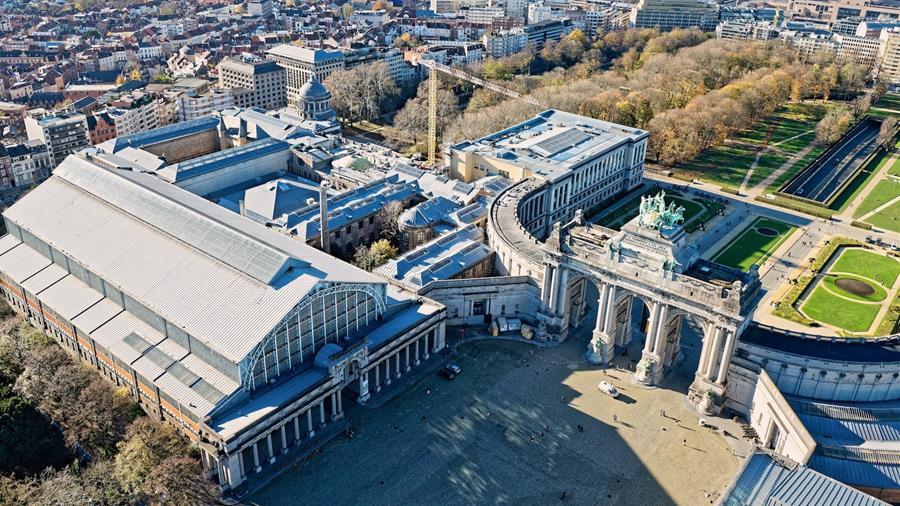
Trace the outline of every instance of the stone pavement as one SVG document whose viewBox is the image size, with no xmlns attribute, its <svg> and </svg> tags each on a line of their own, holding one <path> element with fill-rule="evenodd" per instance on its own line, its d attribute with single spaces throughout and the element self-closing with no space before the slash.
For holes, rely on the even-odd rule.
<svg viewBox="0 0 900 506">
<path fill-rule="evenodd" d="M 463 342 L 446 360 L 459 364 L 463 372 L 452 382 L 431 374 L 376 410 L 361 409 L 350 417 L 356 436 L 340 438 L 325 446 L 321 453 L 278 478 L 250 499 L 249 504 L 389 504 L 393 505 L 546 504 L 559 502 L 563 491 L 571 504 L 682 504 L 689 505 L 712 504 L 740 467 L 731 444 L 738 446 L 737 454 L 746 455 L 746 442 L 699 425 L 684 396 L 700 351 L 699 342 L 685 348 L 686 360 L 664 379 L 662 388 L 647 390 L 631 385 L 627 370 L 606 371 L 589 366 L 583 357 L 589 336 L 583 329 L 559 347 L 540 349 L 524 343 L 500 341 Z M 601 379 L 611 382 L 623 392 L 619 399 L 610 398 L 596 389 Z M 741 433 L 730 420 L 708 419 L 710 423 L 736 436 Z M 631 361 L 622 355 L 616 360 L 625 367 Z"/>
</svg>

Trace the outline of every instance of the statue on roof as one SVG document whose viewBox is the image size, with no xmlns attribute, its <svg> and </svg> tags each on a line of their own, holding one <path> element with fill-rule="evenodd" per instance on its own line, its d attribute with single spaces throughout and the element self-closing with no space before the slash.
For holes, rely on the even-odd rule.
<svg viewBox="0 0 900 506">
<path fill-rule="evenodd" d="M 680 224 L 684 221 L 684 208 L 681 206 L 676 206 L 674 202 L 670 202 L 667 207 L 665 200 L 665 192 L 661 190 L 656 196 L 642 196 L 639 209 L 639 225 L 645 228 L 652 229 L 661 230 L 674 227 Z"/>
</svg>

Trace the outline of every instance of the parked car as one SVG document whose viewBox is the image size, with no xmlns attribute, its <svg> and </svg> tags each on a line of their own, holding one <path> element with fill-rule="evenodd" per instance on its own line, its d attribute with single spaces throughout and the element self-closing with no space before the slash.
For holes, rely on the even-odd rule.
<svg viewBox="0 0 900 506">
<path fill-rule="evenodd" d="M 449 380 L 453 380 L 456 375 L 460 374 L 461 370 L 460 366 L 453 364 L 451 364 L 444 367 L 439 371 L 439 375 Z"/>
<path fill-rule="evenodd" d="M 618 397 L 619 393 L 615 387 L 609 383 L 605 381 L 601 381 L 598 385 L 599 390 L 614 398 Z"/>
</svg>

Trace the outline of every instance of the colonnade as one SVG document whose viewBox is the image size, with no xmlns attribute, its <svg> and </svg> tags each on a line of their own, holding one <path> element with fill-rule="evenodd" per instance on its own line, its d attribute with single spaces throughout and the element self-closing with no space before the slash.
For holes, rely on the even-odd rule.
<svg viewBox="0 0 900 506">
<path fill-rule="evenodd" d="M 640 361 L 635 372 L 635 380 L 648 385 L 655 385 L 661 380 L 666 368 L 675 362 L 680 352 L 680 330 L 684 318 L 690 314 L 665 301 L 642 297 L 649 310 L 646 333 Z M 609 364 L 613 357 L 618 334 L 627 333 L 619 344 L 628 344 L 634 331 L 629 327 L 630 311 L 627 317 L 625 330 L 617 327 L 622 323 L 615 321 L 625 303 L 629 309 L 631 304 L 624 301 L 638 297 L 623 287 L 604 280 L 592 279 L 598 287 L 597 314 L 586 356 L 592 364 Z M 697 380 L 723 390 L 736 340 L 736 333 L 725 324 L 709 320 L 706 315 L 699 314 L 695 317 L 703 323 L 703 343 L 700 360 L 696 373 Z M 568 310 L 570 269 L 563 265 L 546 263 L 542 294 L 542 306 L 544 314 L 559 325 L 565 326 L 574 321 Z"/>
<path fill-rule="evenodd" d="M 401 378 L 405 374 L 443 348 L 445 344 L 445 329 L 443 325 L 439 325 L 428 331 L 420 334 L 366 365 L 354 379 L 345 381 L 297 413 L 280 421 L 242 445 L 240 450 L 227 455 L 219 454 L 211 449 L 200 451 L 204 468 L 209 475 L 218 474 L 219 483 L 222 487 L 234 488 L 244 481 L 248 475 L 263 472 L 268 466 L 276 463 L 279 455 L 286 454 L 297 448 L 310 448 L 306 443 L 331 423 L 344 417 L 343 400 L 345 388 L 358 386 L 358 402 L 363 403 L 371 397 L 372 391 L 380 392 L 382 388 Z"/>
</svg>

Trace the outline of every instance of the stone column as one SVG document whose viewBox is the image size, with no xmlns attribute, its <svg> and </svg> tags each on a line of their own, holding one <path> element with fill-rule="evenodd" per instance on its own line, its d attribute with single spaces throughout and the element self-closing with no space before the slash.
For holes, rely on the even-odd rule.
<svg viewBox="0 0 900 506">
<path fill-rule="evenodd" d="M 385 368 L 385 383 L 386 385 L 390 385 L 392 381 L 390 371 L 390 365 L 391 357 L 389 356 L 384 360 Z"/>
<path fill-rule="evenodd" d="M 589 362 L 596 365 L 605 365 L 610 363 L 613 357 L 614 347 L 614 336 L 610 332 L 610 326 L 611 316 L 615 311 L 615 287 L 607 283 L 601 285 L 600 295 L 598 302 L 598 311 L 597 318 L 591 340 L 588 346 L 586 357 Z"/>
<path fill-rule="evenodd" d="M 432 330 L 425 333 L 423 337 L 424 341 L 424 360 L 428 360 L 430 356 L 429 339 L 429 335 L 434 331 L 436 335 L 436 330 Z"/>
<path fill-rule="evenodd" d="M 667 310 L 662 302 L 655 302 L 651 311 L 650 318 L 641 359 L 638 363 L 634 376 L 635 380 L 646 385 L 654 385 L 658 378 L 658 373 L 660 368 L 658 355 L 654 352 L 654 347 L 660 331 L 660 327 L 665 327 L 664 319 Z"/>
<path fill-rule="evenodd" d="M 300 415 L 298 414 L 294 419 L 293 423 L 294 429 L 295 442 L 298 443 L 301 441 L 300 427 L 299 418 L 300 420 Z"/>
<path fill-rule="evenodd" d="M 567 309 L 566 307 L 568 295 L 568 280 L 569 274 L 568 269 L 562 269 L 559 286 L 559 294 L 557 297 L 557 306 L 554 311 L 554 314 L 563 314 Z"/>
<path fill-rule="evenodd" d="M 270 432 L 266 437 L 268 453 L 269 455 L 269 462 L 274 464 L 275 460 L 275 456 L 273 448 L 272 437 L 272 433 Z"/>
<path fill-rule="evenodd" d="M 557 299 L 559 291 L 559 269 L 552 266 L 552 274 L 550 290 L 549 312 L 552 314 L 556 314 Z"/>
<path fill-rule="evenodd" d="M 333 421 L 337 419 L 337 412 L 338 414 L 337 407 L 336 394 L 332 393 L 330 397 L 331 399 L 331 420 Z"/>
<path fill-rule="evenodd" d="M 702 347 L 697 370 L 694 376 L 705 377 L 705 374 L 707 363 L 711 354 L 712 342 L 715 338 L 716 326 L 714 322 L 706 322 L 704 325 L 704 331 L 702 339 Z"/>
<path fill-rule="evenodd" d="M 380 391 L 381 387 L 380 376 L 380 364 L 376 364 L 374 368 L 375 372 L 375 389 L 376 393 Z"/>
<path fill-rule="evenodd" d="M 704 373 L 704 378 L 711 380 L 713 379 L 713 371 L 717 363 L 719 355 L 719 349 L 721 346 L 721 340 L 724 329 L 717 327 L 715 331 L 708 357 L 708 361 Z"/>
<path fill-rule="evenodd" d="M 369 383 L 369 379 L 370 371 L 368 371 L 359 374 L 359 396 L 357 400 L 360 404 L 364 404 L 370 398 Z"/>
<path fill-rule="evenodd" d="M 550 309 L 552 295 L 554 270 L 553 266 L 549 264 L 545 264 L 544 269 L 541 299 L 542 307 L 546 309 Z"/>
<path fill-rule="evenodd" d="M 399 350 L 394 354 L 395 360 L 395 371 L 396 369 L 395 376 L 399 379 L 402 375 L 400 358 L 401 350 Z"/>
<path fill-rule="evenodd" d="M 287 453 L 288 449 L 286 431 L 286 425 L 282 425 L 280 429 L 281 433 L 282 453 Z"/>
<path fill-rule="evenodd" d="M 308 408 L 306 412 L 307 418 L 307 429 L 309 437 L 311 438 L 315 436 L 315 432 L 313 428 L 312 415 L 312 408 Z"/>
<path fill-rule="evenodd" d="M 438 325 L 435 331 L 435 339 L 433 351 L 436 352 L 441 350 L 445 347 L 446 341 L 445 333 L 447 328 L 443 322 Z"/>
<path fill-rule="evenodd" d="M 405 371 L 408 372 L 410 371 L 410 345 L 408 345 L 404 348 L 405 358 Z"/>
<path fill-rule="evenodd" d="M 258 450 L 258 441 L 252 444 L 252 448 L 254 464 L 254 469 L 256 473 L 261 472 L 261 467 L 259 459 Z"/>
<path fill-rule="evenodd" d="M 318 427 L 323 428 L 326 426 L 326 421 L 324 403 L 324 398 L 319 404 L 320 426 Z"/>
<path fill-rule="evenodd" d="M 736 335 L 734 332 L 726 331 L 726 343 L 723 349 L 721 361 L 716 381 L 720 386 L 725 384 L 727 373 L 736 339 Z"/>
<path fill-rule="evenodd" d="M 420 359 L 419 342 L 421 338 L 417 338 L 415 342 L 415 358 L 414 365 L 419 367 L 420 363 Z"/>
<path fill-rule="evenodd" d="M 663 355 L 666 337 L 668 330 L 668 306 L 664 304 L 661 308 L 652 352 L 661 357 Z"/>
</svg>

